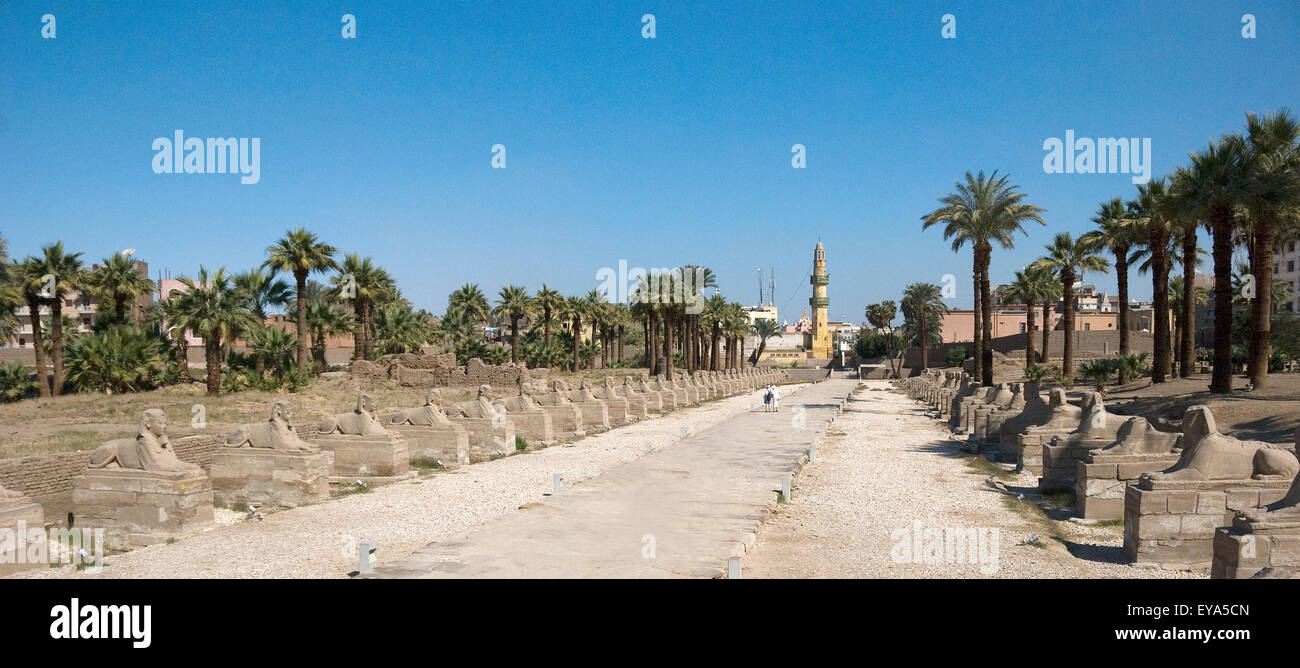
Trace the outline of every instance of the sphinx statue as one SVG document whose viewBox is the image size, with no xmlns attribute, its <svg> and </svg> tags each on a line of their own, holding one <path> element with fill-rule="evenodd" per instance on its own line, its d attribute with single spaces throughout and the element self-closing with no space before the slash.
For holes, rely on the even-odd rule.
<svg viewBox="0 0 1300 668">
<path fill-rule="evenodd" d="M 1142 417 L 1131 417 L 1120 426 L 1113 444 L 1102 449 L 1101 453 L 1107 455 L 1143 455 L 1168 454 L 1179 447 L 1180 435 L 1162 432 L 1155 429 L 1148 420 Z"/>
<path fill-rule="evenodd" d="M 1300 469 L 1300 464 L 1295 455 L 1283 447 L 1259 441 L 1240 440 L 1219 434 L 1214 416 L 1208 407 L 1199 405 L 1188 408 L 1183 419 L 1182 443 L 1184 450 L 1178 462 L 1165 471 L 1144 473 L 1142 478 L 1154 481 L 1177 480 L 1229 480 L 1293 478 Z"/>
<path fill-rule="evenodd" d="M 301 439 L 291 424 L 292 416 L 291 403 L 287 400 L 282 399 L 272 402 L 270 417 L 267 421 L 240 425 L 230 432 L 226 441 L 226 447 L 244 447 L 289 450 L 317 450 L 315 446 Z"/>
<path fill-rule="evenodd" d="M 493 400 L 493 407 L 500 407 L 514 421 L 516 432 L 528 442 L 541 445 L 555 443 L 554 428 L 550 414 L 532 397 L 530 387 L 520 377 L 516 382 L 516 394 Z"/>
<path fill-rule="evenodd" d="M 481 419 L 490 419 L 497 415 L 492 403 L 490 385 L 480 385 L 477 391 L 476 399 L 471 401 L 456 403 L 447 408 L 446 413 L 447 417 L 455 417 Z"/>
<path fill-rule="evenodd" d="M 426 394 L 426 400 L 424 406 L 397 411 L 388 420 L 391 425 L 440 426 L 452 424 L 444 414 L 441 408 L 441 395 L 439 390 L 430 388 Z"/>
<path fill-rule="evenodd" d="M 602 427 L 607 429 L 611 426 L 610 412 L 606 403 L 595 396 L 589 380 L 583 378 L 578 389 L 573 391 L 569 395 L 571 399 L 581 410 L 583 423 L 588 426 Z"/>
<path fill-rule="evenodd" d="M 139 422 L 137 437 L 110 441 L 97 447 L 91 454 L 88 469 L 127 469 L 166 473 L 202 473 L 199 465 L 181 461 L 172 449 L 167 433 L 167 422 L 165 413 L 159 409 L 149 409 L 144 411 Z"/>
<path fill-rule="evenodd" d="M 375 414 L 374 400 L 370 395 L 363 393 L 358 396 L 356 408 L 351 412 L 332 415 L 322 419 L 318 426 L 319 433 L 323 435 L 332 434 L 363 436 L 388 436 L 387 432 Z"/>
</svg>

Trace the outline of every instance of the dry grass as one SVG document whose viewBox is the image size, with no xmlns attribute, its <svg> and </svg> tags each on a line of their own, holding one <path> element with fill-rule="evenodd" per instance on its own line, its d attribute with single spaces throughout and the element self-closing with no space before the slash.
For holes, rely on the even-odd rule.
<svg viewBox="0 0 1300 668">
<path fill-rule="evenodd" d="M 381 412 L 423 405 L 426 389 L 382 384 L 368 385 L 362 388 L 346 374 L 329 374 L 299 393 L 248 391 L 208 398 L 203 383 L 174 386 L 146 392 L 116 395 L 90 394 L 72 394 L 53 399 L 29 399 L 0 406 L 0 459 L 90 449 L 108 440 L 132 436 L 142 411 L 151 408 L 161 408 L 169 416 L 169 431 L 173 438 L 204 433 L 224 434 L 237 425 L 265 419 L 274 400 L 286 398 L 293 403 L 295 425 L 311 425 L 324 416 L 351 410 L 361 389 L 373 396 Z M 643 370 L 637 369 L 582 370 L 577 374 L 553 374 L 576 388 L 582 378 L 590 379 L 594 385 L 600 385 L 607 374 L 619 385 L 625 376 L 639 377 Z M 444 404 L 474 399 L 477 387 L 440 388 Z M 198 430 L 191 423 L 195 405 L 202 405 L 206 413 L 206 428 Z M 513 392 L 513 388 L 493 387 L 496 392 Z"/>
</svg>

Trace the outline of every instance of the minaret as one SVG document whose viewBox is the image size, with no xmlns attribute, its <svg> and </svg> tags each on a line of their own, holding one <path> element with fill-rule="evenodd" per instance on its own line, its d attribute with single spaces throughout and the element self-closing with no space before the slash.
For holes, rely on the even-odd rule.
<svg viewBox="0 0 1300 668">
<path fill-rule="evenodd" d="M 810 343 L 809 350 L 813 359 L 828 359 L 832 357 L 830 330 L 828 326 L 828 306 L 827 287 L 829 283 L 829 276 L 826 272 L 824 247 L 819 240 L 814 252 L 814 264 L 810 282 L 813 287 L 813 295 L 809 301 L 812 310 Z"/>
</svg>

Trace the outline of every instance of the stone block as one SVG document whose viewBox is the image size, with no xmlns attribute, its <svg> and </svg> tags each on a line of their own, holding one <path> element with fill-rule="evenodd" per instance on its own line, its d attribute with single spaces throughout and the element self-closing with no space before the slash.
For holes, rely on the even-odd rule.
<svg viewBox="0 0 1300 668">
<path fill-rule="evenodd" d="M 73 479 L 74 525 L 78 528 L 101 528 L 105 530 L 105 546 L 109 549 L 120 550 L 141 544 L 142 537 L 177 538 L 213 527 L 213 490 L 210 478 L 201 472 L 162 473 L 123 469 L 91 469 Z M 144 486 L 154 491 L 141 491 Z"/>
<path fill-rule="evenodd" d="M 388 429 L 402 435 L 408 446 L 408 458 L 413 461 L 425 460 L 432 461 L 440 461 L 447 466 L 470 463 L 468 434 L 463 426 L 452 423 L 441 425 L 388 425 Z"/>
<path fill-rule="evenodd" d="M 308 441 L 322 449 L 334 453 L 333 475 L 348 477 L 384 477 L 399 476 L 409 471 L 409 453 L 407 441 L 396 433 L 386 436 L 322 435 Z"/>
<path fill-rule="evenodd" d="M 213 455 L 210 472 L 215 502 L 238 507 L 251 505 L 261 508 L 291 508 L 329 499 L 329 479 L 333 466 L 333 453 L 326 451 L 320 452 L 255 448 L 223 448 Z"/>
</svg>

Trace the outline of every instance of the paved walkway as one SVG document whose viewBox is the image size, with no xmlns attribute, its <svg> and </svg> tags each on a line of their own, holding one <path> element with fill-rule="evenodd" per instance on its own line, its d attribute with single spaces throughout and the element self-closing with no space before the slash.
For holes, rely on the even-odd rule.
<svg viewBox="0 0 1300 668">
<path fill-rule="evenodd" d="M 797 471 L 822 425 L 832 419 L 857 381 L 833 379 L 814 384 L 783 398 L 781 413 L 765 413 L 759 408 L 727 420 L 667 448 L 622 465 L 492 521 L 477 530 L 453 539 L 429 544 L 406 559 L 381 565 L 370 576 L 447 578 L 718 577 L 725 574 L 727 558 L 742 555 L 754 542 L 759 528 L 775 502 L 783 477 Z"/>
</svg>

